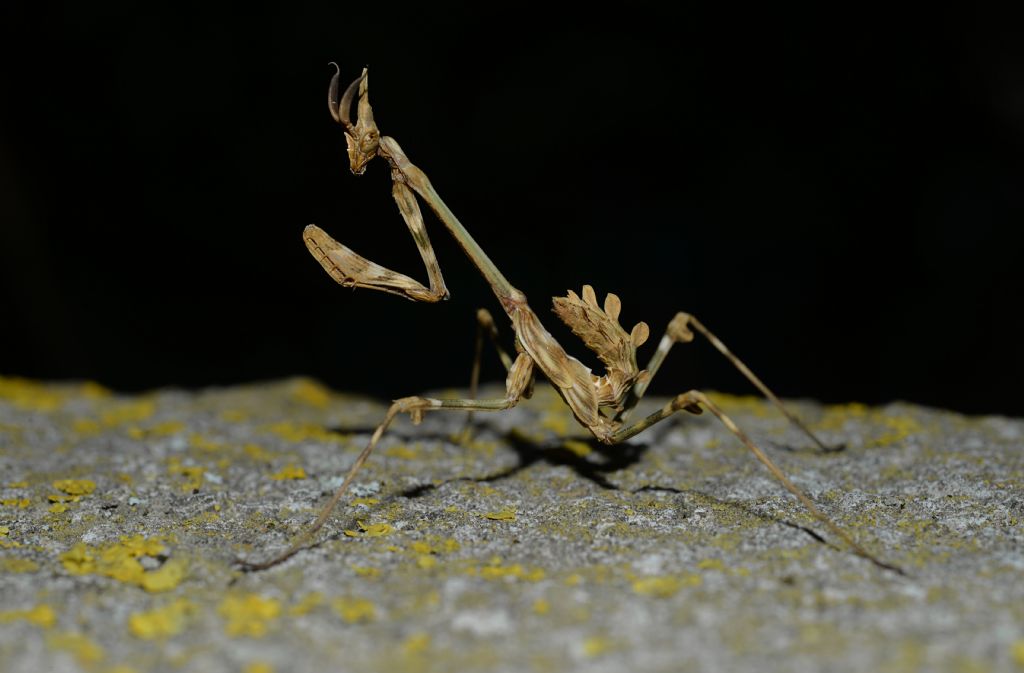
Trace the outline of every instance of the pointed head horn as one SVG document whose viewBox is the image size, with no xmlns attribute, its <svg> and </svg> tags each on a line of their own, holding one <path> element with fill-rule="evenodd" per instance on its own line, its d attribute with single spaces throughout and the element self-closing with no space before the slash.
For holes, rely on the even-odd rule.
<svg viewBox="0 0 1024 673">
<path fill-rule="evenodd" d="M 337 69 L 330 83 L 328 97 L 329 110 L 333 119 L 344 126 L 346 131 L 350 134 L 354 132 L 354 126 L 350 119 L 351 104 L 355 93 L 360 84 L 366 76 L 365 68 L 363 74 L 349 85 L 344 92 L 339 103 L 338 96 L 340 69 L 336 63 L 330 62 Z"/>
</svg>

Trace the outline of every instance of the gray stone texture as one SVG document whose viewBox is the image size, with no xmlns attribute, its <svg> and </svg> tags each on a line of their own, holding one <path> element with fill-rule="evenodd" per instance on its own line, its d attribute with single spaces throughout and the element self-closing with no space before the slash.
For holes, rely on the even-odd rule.
<svg viewBox="0 0 1024 673">
<path fill-rule="evenodd" d="M 384 402 L 333 392 L 307 378 L 195 392 L 164 390 L 136 396 L 115 395 L 93 384 L 54 385 L 0 378 L 0 670 L 14 672 L 271 671 L 1003 671 L 1024 670 L 1024 421 L 997 417 L 972 417 L 906 404 L 871 407 L 793 401 L 793 407 L 827 443 L 846 445 L 844 451 L 822 454 L 768 405 L 754 398 L 714 397 L 817 503 L 868 549 L 907 571 L 902 577 L 854 555 L 800 506 L 714 417 L 682 414 L 617 447 L 595 445 L 548 386 L 513 411 L 477 415 L 472 436 L 461 435 L 465 414 L 434 413 L 418 426 L 398 419 L 312 547 L 271 570 L 244 574 L 234 559 L 262 560 L 282 550 L 315 516 L 385 412 Z"/>
</svg>

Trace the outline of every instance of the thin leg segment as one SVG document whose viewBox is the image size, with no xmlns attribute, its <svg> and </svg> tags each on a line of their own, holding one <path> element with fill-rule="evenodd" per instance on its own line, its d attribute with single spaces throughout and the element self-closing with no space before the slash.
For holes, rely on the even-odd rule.
<svg viewBox="0 0 1024 673">
<path fill-rule="evenodd" d="M 314 523 L 299 536 L 283 554 L 261 563 L 238 562 L 247 571 L 263 570 L 286 560 L 302 549 L 327 521 L 337 504 L 345 494 L 354 479 L 396 416 L 402 413 L 409 413 L 414 424 L 418 424 L 426 411 L 446 410 L 467 411 L 496 411 L 514 407 L 520 400 L 533 376 L 533 361 L 527 354 L 520 354 L 510 369 L 507 381 L 506 398 L 481 400 L 463 399 L 439 399 L 414 396 L 398 399 L 392 403 L 367 445 L 354 461 L 341 485 L 321 511 Z"/>
<path fill-rule="evenodd" d="M 490 340 L 507 372 L 513 366 L 513 360 L 498 341 L 498 331 L 492 315 L 487 309 L 479 308 L 476 315 L 477 329 L 476 334 L 474 359 L 471 373 L 470 398 L 475 399 L 479 378 L 485 336 Z"/>
<path fill-rule="evenodd" d="M 609 443 L 617 443 L 628 439 L 680 410 L 694 411 L 696 407 L 704 407 L 713 414 L 738 438 L 787 490 L 791 492 L 810 513 L 840 538 L 858 555 L 881 567 L 902 573 L 901 569 L 878 559 L 859 544 L 844 530 L 818 509 L 808 496 L 796 486 L 776 464 L 719 408 L 703 392 L 692 390 L 677 396 L 662 408 L 639 421 L 614 433 L 609 439 Z"/>
<path fill-rule="evenodd" d="M 513 367 L 513 361 L 498 340 L 498 331 L 492 315 L 487 309 L 479 308 L 476 315 L 477 326 L 474 357 L 471 373 L 470 390 L 469 399 L 476 399 L 477 395 L 485 336 L 489 339 L 497 353 L 504 367 L 508 371 Z M 471 423 L 473 415 L 471 410 L 467 415 L 467 426 Z M 523 395 L 528 398 L 531 396 L 528 388 Z"/>
<path fill-rule="evenodd" d="M 643 396 L 651 380 L 658 370 L 674 343 L 692 341 L 694 337 L 691 327 L 699 332 L 743 374 L 759 391 L 779 409 L 784 416 L 811 439 L 824 452 L 835 450 L 828 447 L 793 413 L 781 401 L 742 361 L 731 352 L 726 345 L 713 334 L 695 316 L 679 311 L 670 323 L 655 352 L 646 368 L 650 375 L 634 387 L 616 419 L 625 422 L 631 411 Z"/>
<path fill-rule="evenodd" d="M 626 422 L 633 409 L 644 395 L 650 383 L 660 368 L 668 353 L 676 342 L 688 342 L 693 340 L 693 333 L 686 327 L 690 315 L 679 312 L 670 322 L 655 351 L 645 369 L 648 373 L 647 377 L 640 380 L 633 386 L 620 412 L 616 415 L 615 420 L 621 422 Z"/>
</svg>

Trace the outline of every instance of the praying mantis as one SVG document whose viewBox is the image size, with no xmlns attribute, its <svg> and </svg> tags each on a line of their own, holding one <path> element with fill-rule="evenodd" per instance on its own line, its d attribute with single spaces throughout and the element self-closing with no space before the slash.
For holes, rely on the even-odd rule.
<svg viewBox="0 0 1024 673">
<path fill-rule="evenodd" d="M 579 295 L 572 291 L 553 300 L 555 314 L 593 351 L 607 368 L 600 377 L 566 351 L 544 327 L 524 295 L 507 280 L 433 188 L 425 173 L 411 162 L 394 139 L 379 133 L 368 97 L 368 73 L 365 68 L 338 99 L 340 68 L 336 67 L 327 92 L 330 114 L 344 129 L 350 168 L 354 175 L 362 175 L 370 161 L 379 156 L 391 167 L 392 194 L 418 249 L 427 272 L 429 288 L 410 277 L 363 258 L 312 223 L 302 234 L 307 248 L 333 279 L 345 287 L 373 289 L 421 302 L 438 302 L 449 297 L 416 197 L 428 205 L 488 283 L 511 324 L 515 339 L 514 359 L 500 346 L 495 320 L 487 309 L 478 310 L 476 347 L 468 399 L 446 399 L 416 396 L 395 399 L 340 485 L 314 521 L 283 553 L 262 563 L 239 561 L 248 571 L 269 568 L 295 555 L 323 526 L 397 415 L 409 414 L 413 423 L 419 423 L 427 411 L 496 411 L 509 409 L 531 395 L 537 370 L 547 378 L 581 424 L 601 443 L 618 444 L 681 411 L 699 415 L 706 409 L 723 423 L 809 512 L 858 555 L 879 566 L 900 572 L 870 553 L 822 511 L 706 394 L 696 389 L 679 394 L 645 418 L 631 423 L 628 419 L 674 344 L 691 342 L 699 332 L 793 423 L 823 451 L 829 450 L 769 388 L 694 316 L 680 311 L 672 319 L 645 369 L 638 368 L 636 352 L 649 338 L 648 324 L 639 321 L 628 333 L 618 322 L 622 302 L 615 294 L 608 294 L 600 305 L 592 286 L 584 285 Z M 505 397 L 490 399 L 476 399 L 484 337 L 490 338 L 507 371 Z M 351 107 L 357 96 L 357 120 L 350 121 Z"/>
</svg>

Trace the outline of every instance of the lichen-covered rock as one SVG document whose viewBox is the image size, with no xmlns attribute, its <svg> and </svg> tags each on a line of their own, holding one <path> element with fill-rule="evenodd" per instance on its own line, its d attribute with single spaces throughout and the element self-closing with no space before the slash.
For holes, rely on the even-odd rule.
<svg viewBox="0 0 1024 673">
<path fill-rule="evenodd" d="M 1015 670 L 1024 665 L 1024 422 L 996 417 L 975 418 L 903 404 L 877 408 L 794 403 L 813 430 L 846 450 L 822 455 L 770 408 L 754 398 L 714 397 L 828 514 L 876 554 L 906 570 L 905 577 L 877 567 L 845 550 L 711 415 L 678 417 L 616 448 L 591 443 L 558 397 L 540 385 L 535 398 L 508 412 L 476 415 L 472 436 L 462 433 L 464 414 L 428 414 L 422 426 L 396 421 L 313 546 L 273 569 L 248 575 L 236 569 L 235 558 L 261 560 L 281 551 L 314 517 L 385 412 L 383 402 L 333 392 L 307 379 L 193 392 L 169 390 L 127 397 L 93 384 L 53 385 L 0 377 L 0 670 L 7 671 L 550 671 L 782 671 Z"/>
</svg>

